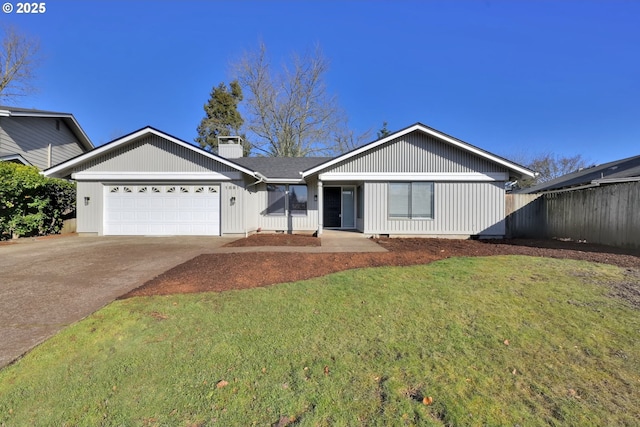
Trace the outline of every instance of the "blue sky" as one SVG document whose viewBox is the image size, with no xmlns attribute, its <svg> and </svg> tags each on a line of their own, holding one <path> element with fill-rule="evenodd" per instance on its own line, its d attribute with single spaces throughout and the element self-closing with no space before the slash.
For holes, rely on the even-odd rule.
<svg viewBox="0 0 640 427">
<path fill-rule="evenodd" d="M 332 65 L 326 77 L 329 91 L 337 96 L 357 134 L 371 129 L 372 139 L 384 120 L 392 131 L 420 122 L 497 154 L 511 158 L 548 152 L 564 155 L 580 154 L 595 164 L 640 154 L 640 2 L 620 1 L 260 1 L 46 1 L 46 13 L 39 15 L 0 14 L 0 20 L 40 39 L 43 60 L 37 72 L 38 93 L 14 102 L 18 106 L 73 113 L 96 146 L 148 125 L 192 142 L 212 86 L 231 80 L 230 62 L 263 40 L 277 64 L 294 52 L 303 52 L 319 44 Z"/>
</svg>

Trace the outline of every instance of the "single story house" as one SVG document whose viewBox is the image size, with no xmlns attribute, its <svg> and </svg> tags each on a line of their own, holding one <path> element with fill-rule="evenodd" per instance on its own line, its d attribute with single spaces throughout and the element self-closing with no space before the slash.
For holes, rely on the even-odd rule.
<svg viewBox="0 0 640 427">
<path fill-rule="evenodd" d="M 597 165 L 590 166 L 533 186 L 515 191 L 515 193 L 528 194 L 569 191 L 595 187 L 608 184 L 615 184 L 629 182 L 640 181 L 640 155 L 631 157 Z"/>
<path fill-rule="evenodd" d="M 242 149 L 239 143 L 221 143 L 217 155 L 150 127 L 146 127 L 44 171 L 46 176 L 77 180 L 77 232 L 101 235 L 246 235 L 259 231 L 271 232 L 322 233 L 324 229 L 355 229 L 365 235 L 468 237 L 502 237 L 505 233 L 505 182 L 535 175 L 531 170 L 417 122 L 416 124 L 336 157 L 328 158 L 292 158 L 242 157 Z"/>
<path fill-rule="evenodd" d="M 10 161 L 35 166 L 42 170 L 67 160 L 94 148 L 92 143 L 72 114 L 40 110 L 4 106 L 0 106 L 0 161 Z"/>
</svg>

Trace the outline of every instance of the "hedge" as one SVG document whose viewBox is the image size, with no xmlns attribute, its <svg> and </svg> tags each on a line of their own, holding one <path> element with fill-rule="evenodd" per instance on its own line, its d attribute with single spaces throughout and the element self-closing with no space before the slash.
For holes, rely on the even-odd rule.
<svg viewBox="0 0 640 427">
<path fill-rule="evenodd" d="M 75 210 L 76 188 L 75 184 L 61 179 L 47 178 L 41 175 L 36 167 L 7 162 L 0 162 L 0 240 L 7 239 L 18 236 L 33 236 L 59 233 L 63 225 L 63 219 L 73 216 Z"/>
</svg>

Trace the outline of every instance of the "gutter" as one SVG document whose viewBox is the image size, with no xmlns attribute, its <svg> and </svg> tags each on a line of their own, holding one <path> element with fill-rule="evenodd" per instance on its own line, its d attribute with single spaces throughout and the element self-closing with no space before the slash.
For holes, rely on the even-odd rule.
<svg viewBox="0 0 640 427">
<path fill-rule="evenodd" d="M 602 184 L 624 183 L 627 182 L 636 182 L 640 181 L 640 176 L 636 177 L 616 178 L 605 178 L 597 180 L 592 181 L 592 183 L 595 183 L 599 185 Z"/>
<path fill-rule="evenodd" d="M 611 184 L 631 182 L 640 182 L 640 176 L 638 177 L 616 178 L 607 178 L 595 180 L 592 180 L 590 184 L 585 184 L 580 186 L 572 187 L 556 190 L 548 191 L 544 191 L 540 193 L 547 194 L 551 194 L 591 188 L 598 187 L 602 185 Z"/>
<path fill-rule="evenodd" d="M 266 183 L 267 181 L 267 177 L 263 175 L 256 171 L 254 171 L 254 176 L 259 180 L 255 182 L 248 185 L 247 188 L 258 184 L 264 182 Z"/>
</svg>

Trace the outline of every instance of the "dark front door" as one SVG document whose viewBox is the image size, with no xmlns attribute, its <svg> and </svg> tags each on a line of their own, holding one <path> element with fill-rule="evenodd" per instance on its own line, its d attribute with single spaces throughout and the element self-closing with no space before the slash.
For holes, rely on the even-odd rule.
<svg viewBox="0 0 640 427">
<path fill-rule="evenodd" d="M 323 187 L 323 227 L 332 228 L 337 228 L 341 227 L 341 203 L 342 191 L 341 187 Z"/>
</svg>

